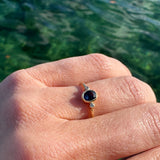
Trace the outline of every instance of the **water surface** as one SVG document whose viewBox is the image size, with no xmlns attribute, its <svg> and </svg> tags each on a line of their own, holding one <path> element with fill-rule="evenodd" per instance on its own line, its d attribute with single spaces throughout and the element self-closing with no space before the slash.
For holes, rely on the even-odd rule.
<svg viewBox="0 0 160 160">
<path fill-rule="evenodd" d="M 118 59 L 128 66 L 134 75 L 150 84 L 153 88 L 159 100 L 160 100 L 160 8 L 160 0 L 154 0 L 149 1 L 139 0 L 130 1 L 128 0 L 119 0 L 115 1 L 103 0 L 54 0 L 0 0 L 0 80 L 2 80 L 9 74 L 16 70 L 32 66 L 40 63 L 57 60 L 63 58 L 87 54 L 94 52 L 100 52 Z"/>
</svg>

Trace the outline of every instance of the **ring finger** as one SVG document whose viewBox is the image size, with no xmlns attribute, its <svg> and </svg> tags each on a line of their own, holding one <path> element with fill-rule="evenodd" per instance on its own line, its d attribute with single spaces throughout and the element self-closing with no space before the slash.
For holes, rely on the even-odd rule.
<svg viewBox="0 0 160 160">
<path fill-rule="evenodd" d="M 156 99 L 154 94 L 150 86 L 143 82 L 135 78 L 130 76 L 125 77 L 111 78 L 97 81 L 93 82 L 87 84 L 89 87 L 97 92 L 98 96 L 97 100 L 95 101 L 94 114 L 96 116 L 104 114 L 115 111 L 120 109 L 137 105 L 149 102 L 156 102 Z M 88 105 L 89 104 L 84 103 L 81 98 L 82 91 L 81 91 L 80 87 L 75 86 L 72 86 L 68 87 L 52 87 L 54 88 L 49 87 L 40 92 L 38 93 L 40 93 L 39 97 L 46 97 L 44 100 L 42 108 L 47 111 L 58 117 L 65 119 L 81 119 L 88 118 L 90 113 L 90 109 Z"/>
</svg>

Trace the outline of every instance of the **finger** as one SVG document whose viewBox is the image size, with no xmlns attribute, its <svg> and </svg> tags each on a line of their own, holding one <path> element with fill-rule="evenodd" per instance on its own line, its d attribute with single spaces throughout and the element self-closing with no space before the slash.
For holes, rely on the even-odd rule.
<svg viewBox="0 0 160 160">
<path fill-rule="evenodd" d="M 131 76 L 127 76 L 129 77 L 122 77 L 106 79 L 93 82 L 87 84 L 89 87 L 97 92 L 98 96 L 97 100 L 95 101 L 94 114 L 96 116 L 111 112 L 128 107 L 135 106 L 135 105 L 150 102 L 156 102 L 156 99 L 154 94 L 150 86 L 143 82 Z M 41 92 L 40 93 L 39 97 L 47 97 L 43 100 L 42 107 L 47 111 L 52 113 L 58 117 L 65 119 L 80 119 L 87 118 L 90 116 L 91 112 L 88 104 L 84 103 L 81 98 L 82 92 L 82 90 L 78 87 L 72 86 L 70 87 L 57 87 L 51 88 L 49 87 L 45 90 Z"/>
<path fill-rule="evenodd" d="M 132 157 L 127 159 L 128 160 L 159 160 L 160 158 L 160 147 L 156 147 L 158 148 L 154 148 L 150 150 L 144 152 Z"/>
<path fill-rule="evenodd" d="M 106 56 L 101 54 L 89 54 L 89 55 L 78 57 L 69 58 L 53 62 L 38 65 L 34 67 L 32 67 L 26 70 L 31 76 L 48 86 L 62 86 L 77 85 L 82 82 L 88 82 L 97 80 L 104 79 L 111 77 L 115 77 L 122 76 L 131 75 L 130 71 L 123 64 L 117 60 Z"/>
<path fill-rule="evenodd" d="M 149 104 L 141 105 L 131 108 L 124 109 L 119 111 L 92 118 L 79 121 L 69 121 L 68 126 L 64 128 L 66 135 L 72 135 L 68 139 L 68 143 L 72 146 L 74 142 L 78 146 L 82 146 L 81 150 L 81 154 L 85 155 L 90 159 L 112 160 L 121 158 L 136 154 L 155 147 L 160 145 L 160 104 Z M 83 155 L 76 155 L 81 156 Z"/>
</svg>

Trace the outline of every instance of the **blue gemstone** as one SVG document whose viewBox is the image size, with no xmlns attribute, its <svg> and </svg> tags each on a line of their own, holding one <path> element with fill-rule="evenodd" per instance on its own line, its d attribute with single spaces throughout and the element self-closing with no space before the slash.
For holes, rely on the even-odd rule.
<svg viewBox="0 0 160 160">
<path fill-rule="evenodd" d="M 84 97 L 85 101 L 86 101 L 90 102 L 95 100 L 96 98 L 96 92 L 92 90 L 89 90 L 85 92 Z"/>
</svg>

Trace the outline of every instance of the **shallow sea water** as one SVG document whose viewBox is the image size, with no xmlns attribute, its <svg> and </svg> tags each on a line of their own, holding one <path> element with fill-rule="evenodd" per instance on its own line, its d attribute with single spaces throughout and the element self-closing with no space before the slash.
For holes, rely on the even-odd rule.
<svg viewBox="0 0 160 160">
<path fill-rule="evenodd" d="M 160 100 L 160 8 L 160 0 L 149 0 L 151 1 L 137 0 L 132 1 L 126 0 L 118 0 L 114 1 L 104 0 L 55 0 L 6 0 L 0 0 L 0 80 L 2 80 L 8 75 L 14 71 L 23 68 L 29 67 L 41 63 L 60 59 L 73 56 L 77 56 L 87 54 L 94 52 L 100 52 L 112 57 L 116 58 L 123 62 L 132 71 L 133 75 L 150 84 L 154 90 L 158 99 Z"/>
</svg>

